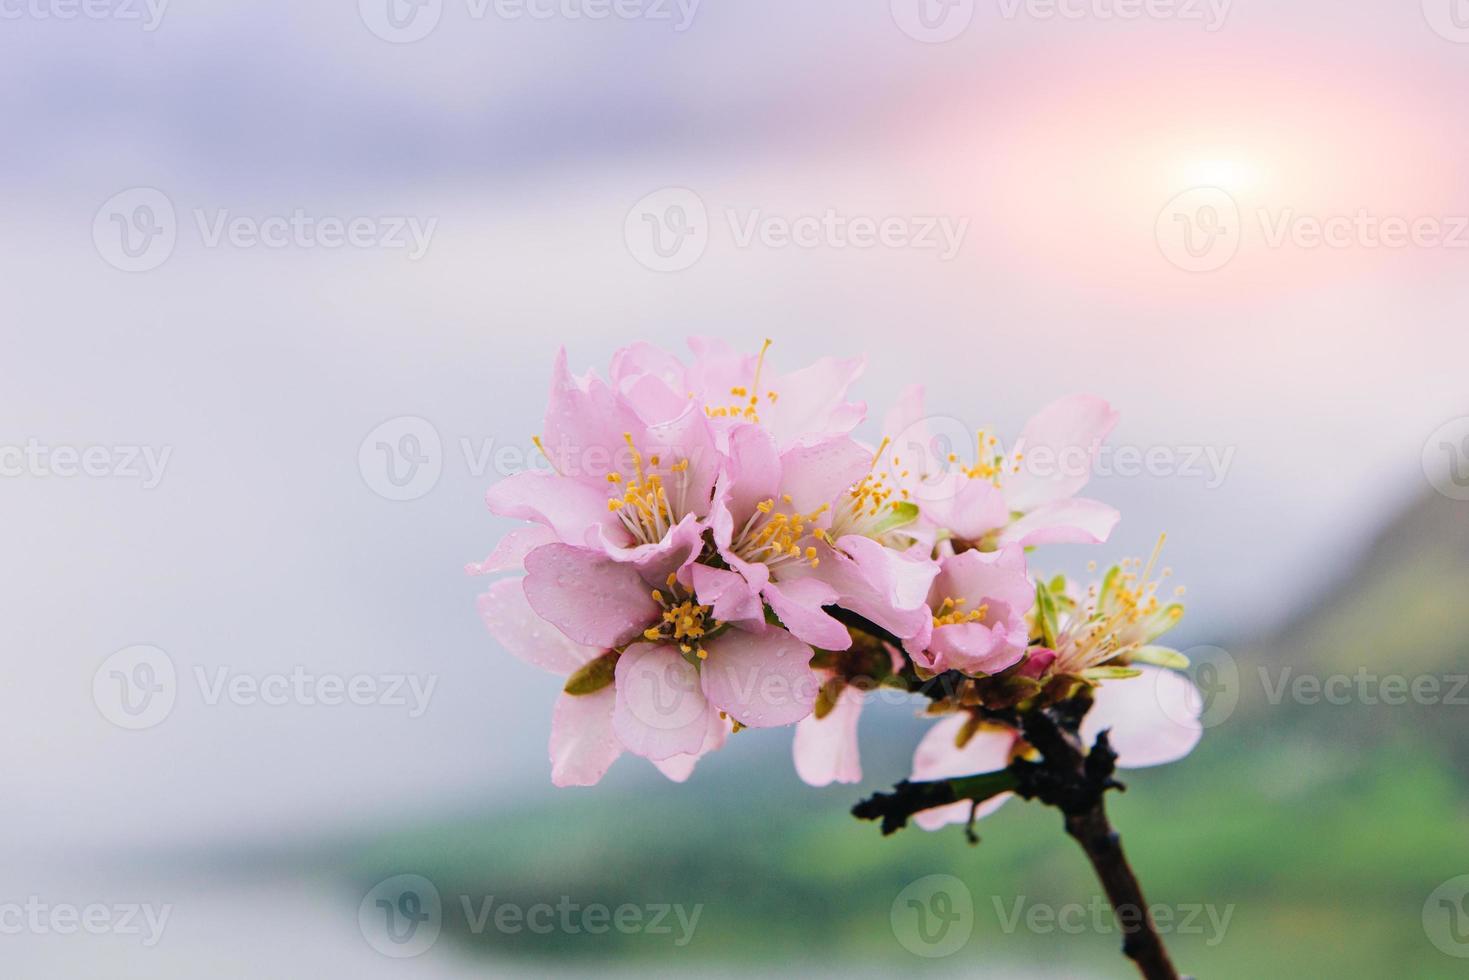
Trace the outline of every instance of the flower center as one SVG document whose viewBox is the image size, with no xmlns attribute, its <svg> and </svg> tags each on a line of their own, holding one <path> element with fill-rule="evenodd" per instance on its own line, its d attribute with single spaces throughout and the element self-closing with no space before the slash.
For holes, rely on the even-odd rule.
<svg viewBox="0 0 1469 980">
<path fill-rule="evenodd" d="M 677 644 L 683 653 L 696 652 L 700 659 L 706 658 L 707 654 L 700 642 L 704 636 L 720 625 L 710 614 L 710 606 L 697 604 L 678 582 L 675 574 L 670 573 L 666 581 L 667 592 L 656 589 L 651 592 L 652 597 L 663 609 L 661 621 L 644 631 L 644 639 L 653 642 L 672 642 Z"/>
<path fill-rule="evenodd" d="M 830 507 L 825 503 L 814 511 L 804 514 L 777 509 L 775 498 L 759 502 L 746 524 L 732 543 L 732 550 L 747 562 L 764 564 L 772 570 L 793 561 L 805 561 L 815 568 L 820 564 L 815 545 L 802 543 L 808 539 L 826 540 L 826 534 L 821 528 L 811 527 Z M 783 505 L 790 506 L 793 500 L 788 494 L 780 498 Z"/>
<path fill-rule="evenodd" d="M 636 541 L 645 544 L 658 542 L 687 513 L 688 459 L 680 460 L 667 467 L 667 479 L 657 471 L 663 463 L 658 455 L 652 455 L 646 460 L 636 448 L 630 433 L 623 434 L 631 455 L 633 473 L 610 472 L 605 479 L 621 494 L 608 499 L 608 511 L 615 513 Z M 670 497 L 669 482 L 673 488 Z"/>
<path fill-rule="evenodd" d="M 727 405 L 705 407 L 706 414 L 712 418 L 735 418 L 759 424 L 759 408 L 762 398 L 760 391 L 760 383 L 765 355 L 773 342 L 766 338 L 759 354 L 751 387 L 735 386 L 729 389 L 730 398 L 737 400 Z M 772 406 L 778 401 L 779 395 L 777 391 L 765 391 L 764 398 Z"/>
<path fill-rule="evenodd" d="M 1158 594 L 1162 581 L 1172 576 L 1172 569 L 1163 568 L 1157 580 L 1153 575 L 1167 535 L 1161 535 L 1146 566 L 1138 559 L 1126 559 L 1108 573 L 1100 589 L 1094 585 L 1088 590 L 1087 599 L 1065 631 L 1059 666 L 1067 672 L 1076 672 L 1106 663 L 1136 647 L 1146 644 L 1173 626 L 1183 615 L 1183 606 L 1175 601 L 1165 605 Z M 1181 587 L 1174 590 L 1175 597 L 1181 597 L 1185 591 Z"/>
<path fill-rule="evenodd" d="M 989 611 L 988 604 L 982 604 L 973 610 L 965 611 L 967 599 L 961 598 L 945 598 L 933 615 L 933 623 L 934 627 L 983 622 Z"/>
</svg>

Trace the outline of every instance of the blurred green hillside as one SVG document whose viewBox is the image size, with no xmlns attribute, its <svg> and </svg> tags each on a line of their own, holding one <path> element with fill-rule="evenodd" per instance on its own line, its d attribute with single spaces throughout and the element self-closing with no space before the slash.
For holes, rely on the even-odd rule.
<svg viewBox="0 0 1469 980">
<path fill-rule="evenodd" d="M 871 710 L 863 725 L 864 786 L 811 790 L 790 771 L 788 733 L 742 733 L 752 743 L 710 759 L 686 787 L 636 777 L 561 796 L 551 805 L 451 821 L 379 839 L 352 859 L 349 883 L 357 894 L 384 876 L 410 870 L 430 877 L 445 896 L 445 935 L 463 948 L 544 974 L 560 963 L 668 969 L 869 970 L 981 976 L 1029 966 L 1038 975 L 1133 977 L 1114 932 L 1004 931 L 1001 922 L 1017 903 L 1058 906 L 1096 901 L 1100 892 L 1079 849 L 1063 835 L 1054 810 L 1014 801 L 980 825 L 983 842 L 970 848 L 957 827 L 932 835 L 911 828 L 889 839 L 846 814 L 853 801 L 902 777 L 923 724 L 892 707 Z M 1269 697 L 1286 666 L 1292 675 L 1468 673 L 1469 509 L 1435 496 L 1387 527 L 1362 562 L 1275 640 L 1235 653 L 1238 703 L 1183 764 L 1126 774 L 1129 791 L 1110 798 L 1110 810 L 1151 901 L 1178 907 L 1207 903 L 1220 916 L 1232 905 L 1227 927 L 1168 936 L 1176 963 L 1197 977 L 1459 977 L 1469 966 L 1430 944 L 1421 919 L 1426 898 L 1444 880 L 1469 872 L 1469 794 L 1462 758 L 1469 743 L 1469 706 L 1306 703 Z M 452 896 L 464 894 L 508 902 L 703 903 L 693 941 L 676 948 L 669 936 L 474 933 Z M 975 930 L 966 947 L 946 959 L 921 960 L 897 942 L 889 918 L 894 899 L 907 883 L 934 872 L 963 878 L 974 897 Z"/>
</svg>

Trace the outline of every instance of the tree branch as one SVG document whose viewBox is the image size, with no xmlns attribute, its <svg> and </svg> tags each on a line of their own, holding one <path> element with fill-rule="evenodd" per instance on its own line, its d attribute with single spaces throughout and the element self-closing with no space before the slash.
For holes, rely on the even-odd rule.
<svg viewBox="0 0 1469 980">
<path fill-rule="evenodd" d="M 892 793 L 878 793 L 854 806 L 851 812 L 859 819 L 882 821 L 881 827 L 883 835 L 889 835 L 905 827 L 910 817 L 919 812 L 965 800 L 978 804 L 996 795 L 1016 788 L 1015 775 L 1006 771 L 953 779 L 916 782 L 905 780 L 897 784 Z"/>
</svg>

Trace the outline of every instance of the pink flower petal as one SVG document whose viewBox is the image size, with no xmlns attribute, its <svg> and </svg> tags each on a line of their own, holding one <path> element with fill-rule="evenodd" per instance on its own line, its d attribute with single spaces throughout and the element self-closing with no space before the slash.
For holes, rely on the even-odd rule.
<svg viewBox="0 0 1469 980">
<path fill-rule="evenodd" d="M 723 498 L 735 525 L 743 525 L 761 501 L 779 498 L 781 475 L 781 460 L 774 440 L 767 431 L 756 425 L 741 423 L 730 432 L 730 453 L 725 481 Z"/>
<path fill-rule="evenodd" d="M 813 712 L 797 724 L 793 745 L 794 762 L 797 773 L 802 780 L 811 786 L 824 786 L 834 783 L 857 783 L 862 779 L 858 743 L 858 724 L 865 695 L 859 690 L 849 685 L 842 692 L 833 708 L 824 718 L 818 719 Z"/>
<path fill-rule="evenodd" d="M 558 698 L 553 709 L 549 750 L 552 767 L 552 783 L 558 787 L 595 785 L 623 750 L 612 727 L 612 718 L 615 702 L 615 690 L 610 686 L 592 694 L 575 696 L 563 693 Z"/>
<path fill-rule="evenodd" d="M 1000 622 L 992 626 L 977 622 L 934 627 L 923 664 L 933 670 L 958 670 L 968 674 L 995 674 L 1017 663 L 1024 657 L 1029 635 L 1023 627 Z"/>
<path fill-rule="evenodd" d="M 1097 689 L 1093 706 L 1083 720 L 1081 735 L 1086 744 L 1091 745 L 1100 731 L 1110 729 L 1110 743 L 1119 756 L 1118 765 L 1125 768 L 1141 768 L 1169 763 L 1188 755 L 1203 735 L 1200 714 L 1202 701 L 1196 688 L 1186 676 L 1175 671 L 1144 665 L 1141 677 L 1103 682 Z"/>
<path fill-rule="evenodd" d="M 685 660 L 676 647 L 665 644 L 638 643 L 628 647 L 619 659 L 615 672 L 616 702 L 613 717 L 614 730 L 628 751 L 658 761 L 700 752 L 708 733 L 710 706 L 700 685 L 700 671 Z"/>
<path fill-rule="evenodd" d="M 651 589 L 633 566 L 619 563 L 597 551 L 558 543 L 541 547 L 527 555 L 525 590 L 531 608 L 576 642 L 605 649 L 618 646 L 637 637 L 661 615 L 661 608 L 652 598 Z"/>
<path fill-rule="evenodd" d="M 931 614 L 927 604 L 928 593 L 940 566 L 923 555 L 911 555 L 884 546 L 869 538 L 858 535 L 847 535 L 838 540 L 835 548 L 824 548 L 816 576 L 831 585 L 837 594 L 837 603 L 903 639 L 916 638 L 931 624 Z"/>
<path fill-rule="evenodd" d="M 612 560 L 633 565 L 645 581 L 659 583 L 665 581 L 668 574 L 678 571 L 694 560 L 702 546 L 703 526 L 695 515 L 689 513 L 657 542 L 624 548 L 600 538 L 598 544 Z"/>
<path fill-rule="evenodd" d="M 1027 423 L 1015 445 L 1012 460 L 1019 454 L 1019 472 L 1011 473 L 1008 464 L 1004 478 L 1006 498 L 1011 510 L 1028 511 L 1040 505 L 1073 496 L 1089 481 L 1100 447 L 1117 423 L 1118 415 L 1103 399 L 1087 395 L 1077 395 L 1059 400 L 1044 408 Z"/>
<path fill-rule="evenodd" d="M 701 758 L 723 746 L 730 732 L 730 726 L 728 721 L 719 717 L 718 713 L 710 711 L 709 716 L 709 726 L 704 744 L 698 753 L 678 755 L 665 760 L 651 760 L 655 766 L 670 780 L 677 783 L 685 782 L 692 774 L 696 765 Z"/>
<path fill-rule="evenodd" d="M 692 581 L 698 601 L 711 606 L 714 618 L 722 622 L 764 624 L 763 606 L 759 591 L 737 572 L 696 563 L 691 569 Z"/>
<path fill-rule="evenodd" d="M 580 544 L 586 542 L 589 533 L 600 526 L 613 539 L 627 540 L 626 531 L 616 524 L 607 509 L 607 493 L 585 483 L 537 470 L 529 470 L 501 480 L 490 488 L 485 498 L 490 512 L 501 516 L 538 522 L 552 528 L 561 540 Z"/>
<path fill-rule="evenodd" d="M 1028 578 L 1024 553 L 1020 547 L 1010 547 L 998 552 L 985 553 L 973 550 L 943 558 L 931 594 L 932 603 L 936 605 L 948 598 L 967 600 L 965 609 L 976 609 L 982 604 L 998 600 L 1006 604 L 1015 615 L 1024 615 L 1035 602 L 1035 588 Z"/>
<path fill-rule="evenodd" d="M 775 378 L 767 385 L 780 396 L 775 404 L 761 409 L 762 423 L 768 426 L 780 445 L 786 447 L 811 438 L 820 439 L 849 432 L 865 417 L 865 405 L 847 401 L 847 392 L 865 370 L 865 362 L 861 359 L 824 358 L 806 368 Z"/>
<path fill-rule="evenodd" d="M 529 552 L 542 545 L 557 541 L 555 532 L 548 527 L 538 524 L 514 529 L 502 538 L 488 557 L 483 562 L 466 564 L 466 572 L 471 575 L 485 575 L 514 570 L 523 571 L 524 559 Z"/>
<path fill-rule="evenodd" d="M 762 594 L 785 628 L 800 640 L 824 650 L 846 650 L 852 645 L 851 634 L 844 625 L 824 610 L 822 606 L 834 604 L 838 593 L 829 585 L 813 576 L 765 584 Z"/>
<path fill-rule="evenodd" d="M 583 378 L 575 378 L 568 370 L 565 348 L 558 351 L 553 370 L 553 378 L 541 436 L 545 450 L 558 472 L 566 474 L 567 479 L 601 490 L 606 473 L 628 454 L 623 434 L 642 428 L 630 406 L 618 399 L 607 384 L 590 372 Z"/>
<path fill-rule="evenodd" d="M 787 508 L 802 513 L 810 513 L 825 505 L 832 505 L 840 495 L 864 477 L 872 467 L 873 459 L 872 453 L 850 438 L 844 436 L 806 445 L 800 445 L 785 452 L 780 458 L 781 473 L 780 492 L 793 498 Z"/>
<path fill-rule="evenodd" d="M 773 627 L 761 635 L 733 629 L 704 645 L 708 654 L 701 671 L 702 687 L 711 703 L 748 727 L 777 727 L 795 723 L 810 713 L 822 680 L 809 666 L 813 650 L 784 630 Z"/>
<path fill-rule="evenodd" d="M 477 606 L 483 621 L 491 634 L 508 652 L 527 663 L 561 676 L 568 676 L 589 661 L 605 652 L 603 648 L 582 645 L 575 642 L 534 612 L 525 595 L 522 578 L 511 578 L 494 582 L 487 592 L 478 597 Z"/>
<path fill-rule="evenodd" d="M 1023 547 L 1032 547 L 1047 544 L 1077 543 L 1092 544 L 1105 542 L 1120 519 L 1119 512 L 1106 504 L 1083 498 L 1070 498 L 1041 505 L 1007 527 L 998 538 L 1001 545 L 1017 544 Z"/>
</svg>

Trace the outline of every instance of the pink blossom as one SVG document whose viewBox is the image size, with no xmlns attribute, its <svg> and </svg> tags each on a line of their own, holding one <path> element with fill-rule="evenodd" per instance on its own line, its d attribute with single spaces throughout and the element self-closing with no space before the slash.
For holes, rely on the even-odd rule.
<svg viewBox="0 0 1469 980">
<path fill-rule="evenodd" d="M 1024 616 L 1035 602 L 1035 590 L 1027 575 L 1023 551 L 1019 545 L 1012 545 L 999 552 L 985 553 L 973 550 L 944 556 L 930 591 L 931 629 L 925 638 L 912 640 L 907 646 L 916 663 L 936 673 L 954 669 L 973 675 L 998 673 L 1023 659 L 1030 637 Z"/>
<path fill-rule="evenodd" d="M 617 389 L 642 406 L 660 404 L 663 390 L 675 391 L 682 399 L 706 407 L 716 427 L 723 433 L 742 422 L 758 421 L 774 438 L 781 451 L 799 443 L 818 441 L 849 433 L 865 416 L 865 404 L 848 401 L 847 392 L 864 370 L 863 359 L 823 358 L 805 368 L 780 374 L 765 362 L 769 340 L 758 354 L 740 354 L 722 341 L 693 337 L 687 342 L 694 356 L 687 366 L 673 355 L 645 342 L 633 345 L 615 354 L 611 375 Z M 658 380 L 656 387 L 646 384 L 650 378 Z"/>
<path fill-rule="evenodd" d="M 644 378 L 631 397 L 615 390 L 591 372 L 579 379 L 570 374 L 564 349 L 556 359 L 549 402 L 539 443 L 553 471 L 528 470 L 493 485 L 486 497 L 488 506 L 496 514 L 533 521 L 550 528 L 564 543 L 598 549 L 617 561 L 637 564 L 657 576 L 672 570 L 671 556 L 699 537 L 722 460 L 715 448 L 713 428 L 699 404 L 678 398 L 653 377 Z"/>
<path fill-rule="evenodd" d="M 888 431 L 895 432 L 892 469 L 911 498 L 919 502 L 925 526 L 986 549 L 1018 544 L 1026 547 L 1059 543 L 1099 543 L 1108 539 L 1120 516 L 1112 507 L 1076 496 L 1088 483 L 1103 441 L 1116 425 L 1118 415 L 1104 400 L 1084 394 L 1054 401 L 1029 420 L 1009 452 L 1002 452 L 998 438 L 981 430 L 976 437 L 975 460 L 965 464 L 958 449 L 940 444 L 925 414 L 922 387 L 914 385 L 905 391 L 885 424 Z"/>
<path fill-rule="evenodd" d="M 839 593 L 816 572 L 821 558 L 817 545 L 825 539 L 834 502 L 871 467 L 871 455 L 852 439 L 841 436 L 780 451 L 774 436 L 762 426 L 744 423 L 731 430 L 729 460 L 716 488 L 710 519 L 713 539 L 728 570 L 699 565 L 693 569 L 693 583 L 701 599 L 710 603 L 716 618 L 758 632 L 764 629 L 763 606 L 767 603 L 788 631 L 820 649 L 841 650 L 851 645 L 848 629 L 822 608 L 835 602 Z"/>
</svg>

